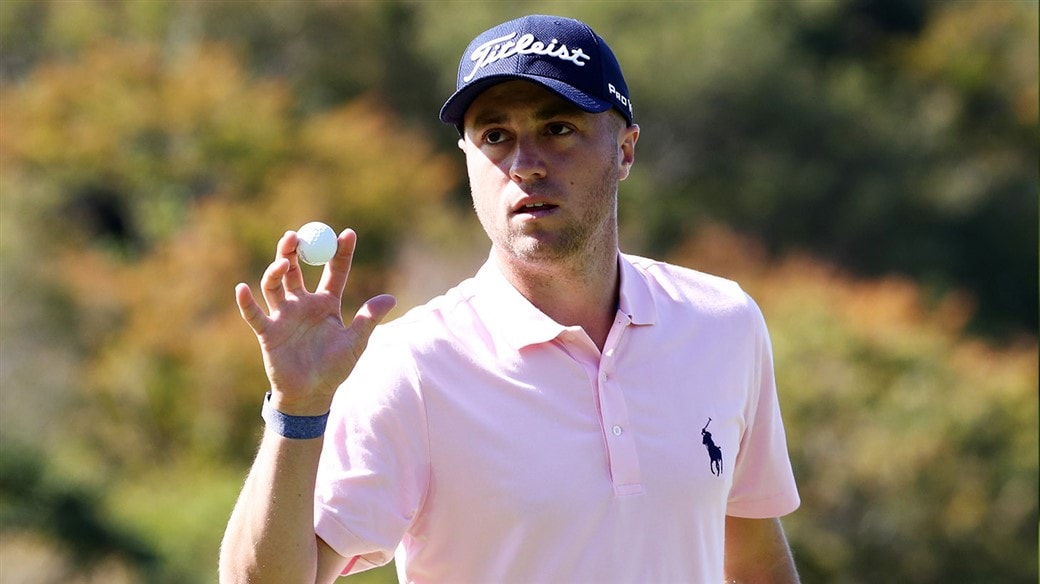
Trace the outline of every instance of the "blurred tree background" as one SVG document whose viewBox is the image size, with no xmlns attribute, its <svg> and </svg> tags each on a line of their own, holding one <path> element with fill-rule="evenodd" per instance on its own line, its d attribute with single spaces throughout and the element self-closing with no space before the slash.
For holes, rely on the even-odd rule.
<svg viewBox="0 0 1040 584">
<path fill-rule="evenodd" d="M 218 542 L 260 435 L 259 403 L 266 384 L 255 341 L 233 306 L 233 285 L 258 281 L 280 233 L 315 218 L 359 231 L 359 255 L 346 310 L 378 291 L 394 292 L 406 309 L 472 273 L 487 254 L 487 243 L 472 214 L 454 130 L 438 123 L 435 112 L 452 89 L 460 51 L 481 29 L 527 12 L 581 17 L 608 39 L 625 67 L 642 131 L 637 165 L 620 193 L 624 248 L 739 280 L 760 302 L 773 332 L 779 385 L 804 506 L 785 521 L 805 582 L 1037 582 L 1038 12 L 1035 1 L 822 0 L 703 2 L 488 2 L 224 0 L 4 0 L 0 7 L 0 580 L 6 582 L 214 582 Z M 386 567 L 354 578 L 362 583 L 394 581 Z"/>
</svg>

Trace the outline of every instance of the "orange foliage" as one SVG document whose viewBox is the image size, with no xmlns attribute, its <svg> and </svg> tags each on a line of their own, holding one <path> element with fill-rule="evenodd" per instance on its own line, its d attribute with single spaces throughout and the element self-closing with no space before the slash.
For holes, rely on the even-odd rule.
<svg viewBox="0 0 1040 584">
<path fill-rule="evenodd" d="M 267 386 L 255 340 L 238 315 L 232 296 L 236 282 L 258 280 L 281 233 L 314 218 L 359 231 L 360 246 L 345 309 L 384 289 L 396 241 L 423 215 L 441 206 L 455 179 L 447 162 L 419 135 L 402 127 L 375 100 L 362 100 L 304 119 L 293 118 L 287 90 L 281 82 L 251 79 L 231 52 L 219 45 L 203 45 L 167 56 L 153 46 L 109 41 L 98 44 L 75 61 L 41 66 L 23 86 L 4 90 L 1 142 L 5 177 L 25 186 L 8 195 L 35 220 L 52 227 L 50 234 L 32 233 L 34 241 L 4 243 L 16 251 L 47 244 L 60 259 L 44 273 L 72 304 L 74 327 L 85 346 L 81 438 L 95 441 L 111 463 L 146 463 L 158 456 L 244 459 L 252 453 L 257 405 Z M 98 233 L 66 213 L 84 188 L 102 188 L 126 210 L 127 235 Z"/>
</svg>

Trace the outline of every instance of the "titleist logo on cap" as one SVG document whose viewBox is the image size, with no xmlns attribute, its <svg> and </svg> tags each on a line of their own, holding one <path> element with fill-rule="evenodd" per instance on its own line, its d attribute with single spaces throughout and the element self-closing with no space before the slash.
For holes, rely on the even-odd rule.
<svg viewBox="0 0 1040 584">
<path fill-rule="evenodd" d="M 571 62 L 578 66 L 583 66 L 591 57 L 580 48 L 570 49 L 564 44 L 557 45 L 558 40 L 554 38 L 550 43 L 546 44 L 535 39 L 534 34 L 526 33 L 514 42 L 510 40 L 517 36 L 516 32 L 490 40 L 476 47 L 470 55 L 470 60 L 475 63 L 471 72 L 463 78 L 463 82 L 468 82 L 484 67 L 501 60 L 518 55 L 534 54 L 552 57 Z"/>
</svg>

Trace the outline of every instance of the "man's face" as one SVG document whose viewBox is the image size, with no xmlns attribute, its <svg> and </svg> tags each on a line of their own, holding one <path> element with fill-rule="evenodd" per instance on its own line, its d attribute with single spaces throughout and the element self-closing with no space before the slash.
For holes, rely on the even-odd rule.
<svg viewBox="0 0 1040 584">
<path fill-rule="evenodd" d="M 467 110 L 460 147 L 465 151 L 472 196 L 477 215 L 503 260 L 526 262 L 555 261 L 596 252 L 617 253 L 616 197 L 618 181 L 627 177 L 633 158 L 638 126 L 627 127 L 620 116 L 609 112 L 598 114 L 586 113 L 553 93 L 527 81 L 512 81 L 495 85 L 480 95 Z"/>
</svg>

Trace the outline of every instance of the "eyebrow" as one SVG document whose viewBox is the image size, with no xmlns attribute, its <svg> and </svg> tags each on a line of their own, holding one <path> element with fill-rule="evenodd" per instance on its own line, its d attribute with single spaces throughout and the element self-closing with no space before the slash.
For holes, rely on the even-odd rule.
<svg viewBox="0 0 1040 584">
<path fill-rule="evenodd" d="M 574 115 L 578 115 L 586 113 L 576 106 L 568 102 L 561 99 L 547 104 L 534 111 L 534 116 L 536 120 L 543 121 L 561 116 Z M 499 124 L 507 121 L 508 115 L 505 111 L 496 109 L 490 109 L 478 113 L 473 122 L 474 126 L 481 126 Z"/>
<path fill-rule="evenodd" d="M 536 119 L 545 120 L 561 116 L 574 115 L 580 115 L 586 113 L 570 102 L 561 100 L 546 105 L 535 112 Z"/>
</svg>

